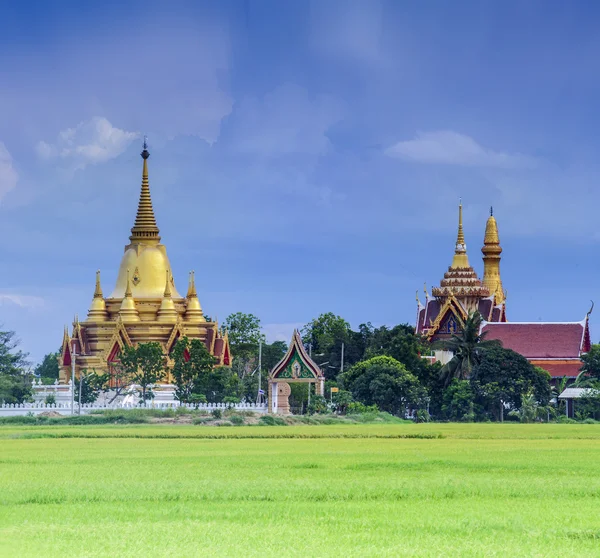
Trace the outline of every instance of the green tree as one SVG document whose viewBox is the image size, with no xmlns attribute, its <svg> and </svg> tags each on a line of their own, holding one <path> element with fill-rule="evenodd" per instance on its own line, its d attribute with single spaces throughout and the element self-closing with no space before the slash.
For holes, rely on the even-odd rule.
<svg viewBox="0 0 600 558">
<path fill-rule="evenodd" d="M 524 399 L 531 393 L 538 405 L 548 405 L 551 396 L 550 375 L 545 370 L 535 367 L 523 356 L 509 349 L 505 349 L 498 345 L 492 345 L 480 355 L 480 362 L 473 368 L 471 376 L 471 387 L 476 396 L 476 403 L 482 407 L 483 411 L 497 420 L 503 420 L 504 403 L 509 405 L 513 409 L 519 409 Z"/>
<path fill-rule="evenodd" d="M 251 373 L 257 362 L 259 343 L 265 341 L 265 337 L 261 330 L 261 326 L 260 319 L 252 314 L 239 312 L 229 315 L 226 319 L 224 324 L 228 331 L 230 347 L 234 358 L 233 363 L 233 368 L 242 380 L 247 374 Z"/>
<path fill-rule="evenodd" d="M 95 371 L 89 372 L 85 370 L 80 371 L 80 377 L 75 382 L 75 400 L 84 404 L 92 403 L 96 401 L 101 391 L 103 391 L 106 379 L 105 379 L 104 375 L 98 375 Z M 80 387 L 81 389 L 81 400 L 79 397 Z"/>
<path fill-rule="evenodd" d="M 455 421 L 470 422 L 475 419 L 474 406 L 474 395 L 469 380 L 460 380 L 455 378 L 450 384 L 444 392 L 443 398 L 442 411 L 444 415 L 448 420 Z"/>
<path fill-rule="evenodd" d="M 577 377 L 576 381 L 576 385 L 580 387 L 585 387 L 595 381 L 600 380 L 600 344 L 593 344 L 590 349 L 590 351 L 582 355 L 581 358 L 583 364 Z"/>
<path fill-rule="evenodd" d="M 166 364 L 166 357 L 159 343 L 155 342 L 139 343 L 136 347 L 124 347 L 120 355 L 120 360 L 121 366 L 126 376 L 131 383 L 139 385 L 141 390 L 141 399 L 145 406 L 146 400 L 153 396 L 152 390 L 152 386 L 165 377 Z"/>
<path fill-rule="evenodd" d="M 391 357 L 383 356 L 377 356 L 356 364 L 347 371 L 340 375 L 340 380 L 344 388 L 350 391 L 354 399 L 366 405 L 377 405 L 380 409 L 394 414 L 401 415 L 409 408 L 414 408 L 423 403 L 426 393 L 416 377 L 408 371 L 404 365 Z"/>
<path fill-rule="evenodd" d="M 353 346 L 351 342 L 354 336 L 349 324 L 341 317 L 330 312 L 321 315 L 304 326 L 301 333 L 303 341 L 306 345 L 310 345 L 313 358 L 318 364 L 326 362 L 328 363 L 324 370 L 327 378 L 332 379 L 338 374 L 341 368 L 342 344 L 344 345 L 344 362 L 347 367 L 356 360 L 353 354 Z"/>
<path fill-rule="evenodd" d="M 176 387 L 176 396 L 180 402 L 190 403 L 199 399 L 193 395 L 205 395 L 208 389 L 209 377 L 217 361 L 209 352 L 203 342 L 198 339 L 189 340 L 186 336 L 176 342 L 172 352 L 173 366 L 171 371 Z"/>
<path fill-rule="evenodd" d="M 240 401 L 242 388 L 241 381 L 236 372 L 229 367 L 220 366 L 214 368 L 212 372 L 208 377 L 205 394 L 208 402 L 213 403 L 227 402 L 232 403 Z"/>
<path fill-rule="evenodd" d="M 281 341 L 276 341 L 270 344 L 262 344 L 262 362 L 261 387 L 266 395 L 268 386 L 268 377 L 270 372 L 275 366 L 285 355 L 287 351 L 287 346 L 285 342 Z M 253 372 L 242 378 L 242 386 L 243 397 L 250 401 L 254 401 L 258 394 L 258 377 L 257 368 L 254 368 Z M 258 366 L 258 360 L 252 362 Z"/>
<path fill-rule="evenodd" d="M 29 363 L 27 359 L 28 355 L 19 349 L 19 343 L 13 331 L 0 331 L 0 402 L 9 403 L 22 403 L 31 397 L 31 390 L 32 376 L 29 372 Z"/>
<path fill-rule="evenodd" d="M 58 360 L 61 352 L 56 352 L 54 353 L 49 353 L 45 355 L 41 363 L 37 365 L 34 371 L 35 376 L 41 378 L 43 384 L 50 384 L 59 379 L 59 364 Z"/>
<path fill-rule="evenodd" d="M 454 353 L 453 358 L 442 367 L 440 372 L 444 381 L 444 385 L 447 386 L 455 379 L 463 380 L 469 378 L 474 367 L 480 363 L 484 351 L 489 348 L 494 346 L 498 346 L 499 342 L 494 340 L 490 341 L 486 340 L 486 332 L 480 333 L 480 327 L 482 322 L 482 318 L 478 311 L 470 314 L 465 321 L 462 331 L 458 334 L 454 334 L 449 340 L 438 341 L 434 346 Z"/>
</svg>

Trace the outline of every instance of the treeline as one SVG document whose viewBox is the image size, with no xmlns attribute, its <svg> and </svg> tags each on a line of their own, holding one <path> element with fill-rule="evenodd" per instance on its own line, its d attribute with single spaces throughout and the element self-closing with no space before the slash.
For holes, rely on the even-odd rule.
<svg viewBox="0 0 600 558">
<path fill-rule="evenodd" d="M 325 397 L 309 396 L 306 384 L 292 384 L 290 403 L 293 412 L 351 412 L 377 409 L 399 416 L 409 415 L 421 420 L 482 421 L 520 420 L 527 421 L 556 419 L 564 415 L 564 407 L 557 397 L 566 384 L 566 380 L 553 387 L 547 372 L 530 364 L 524 357 L 479 335 L 480 316 L 475 314 L 469 317 L 461 333 L 433 348 L 451 350 L 455 356 L 444 366 L 422 357 L 431 354 L 432 346 L 408 325 L 374 327 L 371 323 L 362 324 L 355 330 L 341 317 L 327 312 L 307 323 L 301 331 L 303 340 L 312 357 L 326 374 Z M 185 402 L 222 402 L 255 401 L 260 389 L 267 393 L 268 373 L 285 354 L 288 345 L 284 342 L 266 343 L 259 318 L 251 314 L 234 313 L 223 322 L 229 334 L 233 363 L 231 367 L 219 366 L 200 340 L 180 339 L 169 356 L 172 366 L 167 370 L 167 357 L 158 343 L 146 343 L 122 350 L 119 364 L 108 375 L 89 370 L 82 371 L 83 381 L 76 383 L 76 390 L 81 386 L 82 402 L 93 402 L 103 390 L 118 396 L 132 383 L 140 386 L 140 397 L 144 401 L 153 397 L 152 385 L 170 378 L 176 386 L 178 399 Z M 31 380 L 34 375 L 49 384 L 58 378 L 58 353 L 48 354 L 32 373 L 26 355 L 20 351 L 13 332 L 0 332 L 0 401 L 14 403 L 28 400 L 31 396 Z M 589 354 L 583 356 L 584 366 L 576 384 L 590 387 L 589 395 L 578 407 L 579 419 L 600 417 L 600 369 L 600 346 L 595 344 Z M 262 373 L 259 387 L 258 357 L 260 344 L 262 351 Z"/>
</svg>

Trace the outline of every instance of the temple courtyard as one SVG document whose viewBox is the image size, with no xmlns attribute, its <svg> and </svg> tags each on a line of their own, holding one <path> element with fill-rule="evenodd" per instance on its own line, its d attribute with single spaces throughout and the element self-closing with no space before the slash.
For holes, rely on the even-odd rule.
<svg viewBox="0 0 600 558">
<path fill-rule="evenodd" d="M 600 447 L 600 428 L 595 424 L 423 424 L 210 427 L 194 425 L 0 426 L 0 555 L 5 556 L 244 556 L 597 556 L 600 533 L 597 516 L 600 487 L 597 458 Z"/>
</svg>

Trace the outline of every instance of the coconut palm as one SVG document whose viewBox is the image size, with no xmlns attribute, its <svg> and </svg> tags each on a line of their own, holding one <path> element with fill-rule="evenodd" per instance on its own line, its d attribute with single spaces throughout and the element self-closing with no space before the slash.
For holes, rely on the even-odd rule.
<svg viewBox="0 0 600 558">
<path fill-rule="evenodd" d="M 471 312 L 468 316 L 464 323 L 462 331 L 458 334 L 454 334 L 449 340 L 440 340 L 434 344 L 434 348 L 439 348 L 444 350 L 451 351 L 454 355 L 452 359 L 443 366 L 440 373 L 446 387 L 455 379 L 463 380 L 469 378 L 472 372 L 473 368 L 481 362 L 482 352 L 492 346 L 498 346 L 499 342 L 495 340 L 485 340 L 486 332 L 480 332 L 481 326 L 482 318 L 479 312 Z"/>
</svg>

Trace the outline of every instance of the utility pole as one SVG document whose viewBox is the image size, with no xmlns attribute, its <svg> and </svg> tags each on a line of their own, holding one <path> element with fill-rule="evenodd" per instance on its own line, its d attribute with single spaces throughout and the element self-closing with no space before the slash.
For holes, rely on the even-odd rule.
<svg viewBox="0 0 600 558">
<path fill-rule="evenodd" d="M 343 373 L 344 369 L 344 350 L 345 346 L 343 342 L 342 341 L 341 352 L 341 361 L 340 372 Z"/>
<path fill-rule="evenodd" d="M 262 341 L 259 341 L 259 346 L 258 369 L 258 389 L 256 403 L 258 405 L 262 404 L 264 400 L 262 386 Z"/>
<path fill-rule="evenodd" d="M 75 343 L 73 340 L 71 343 L 71 355 L 72 367 L 70 383 L 71 385 L 71 416 L 75 415 L 74 414 L 74 400 L 75 378 L 75 368 L 76 362 L 75 364 L 76 358 Z"/>
<path fill-rule="evenodd" d="M 81 415 L 81 406 L 82 392 L 82 388 L 84 377 L 82 373 L 80 373 L 79 389 L 78 398 L 78 414 Z"/>
</svg>

